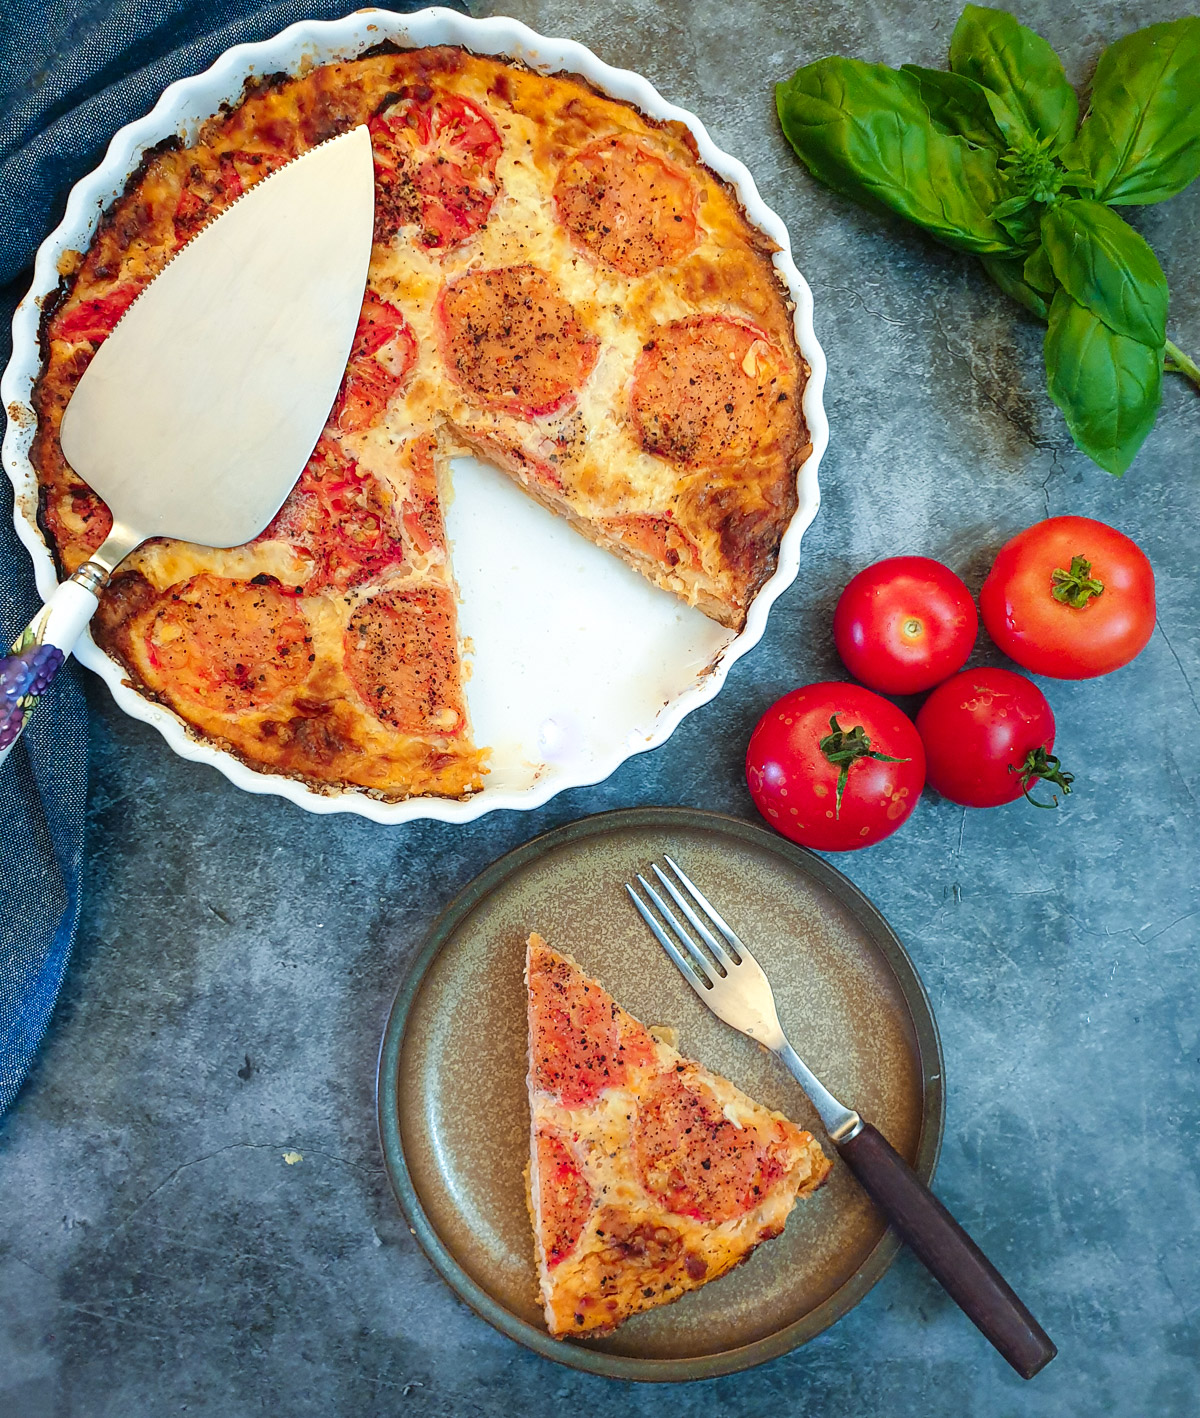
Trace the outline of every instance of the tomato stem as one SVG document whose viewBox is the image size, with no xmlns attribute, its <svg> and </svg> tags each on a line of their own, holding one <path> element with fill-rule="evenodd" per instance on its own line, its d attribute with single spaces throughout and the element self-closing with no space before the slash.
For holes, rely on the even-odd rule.
<svg viewBox="0 0 1200 1418">
<path fill-rule="evenodd" d="M 1047 781 L 1061 788 L 1064 796 L 1070 794 L 1075 775 L 1063 769 L 1059 757 L 1048 753 L 1044 746 L 1039 746 L 1028 753 L 1019 770 L 1009 766 L 1009 772 L 1019 772 L 1022 780 L 1022 791 L 1028 801 L 1038 808 L 1053 809 L 1058 807 L 1060 799 L 1055 795 L 1050 803 L 1040 801 L 1031 795 L 1030 789 L 1037 781 Z"/>
<path fill-rule="evenodd" d="M 848 733 L 842 729 L 835 715 L 830 718 L 830 733 L 819 740 L 818 747 L 830 763 L 839 769 L 836 788 L 835 809 L 835 819 L 840 817 L 840 807 L 850 767 L 856 761 L 865 757 L 891 763 L 908 762 L 907 758 L 892 757 L 871 749 L 870 742 L 861 723 Z"/>
<path fill-rule="evenodd" d="M 1052 587 L 1051 594 L 1055 600 L 1076 609 L 1083 609 L 1092 598 L 1100 596 L 1105 589 L 1102 582 L 1091 576 L 1091 563 L 1085 556 L 1073 555 L 1069 570 L 1054 568 L 1051 578 Z"/>
</svg>

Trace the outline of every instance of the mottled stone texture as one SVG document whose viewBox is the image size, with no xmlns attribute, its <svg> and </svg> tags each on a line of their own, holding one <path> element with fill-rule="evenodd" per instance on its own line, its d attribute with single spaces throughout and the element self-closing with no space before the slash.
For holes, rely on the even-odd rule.
<svg viewBox="0 0 1200 1418">
<path fill-rule="evenodd" d="M 535 813 L 492 816 L 466 830 L 433 824 L 386 830 L 349 817 L 321 818 L 235 790 L 213 771 L 175 759 L 154 732 L 123 717 L 94 682 L 92 842 L 85 925 L 65 996 L 33 1079 L 0 1132 L 0 1411 L 8 1418 L 161 1414 L 494 1415 L 537 1412 L 763 1414 L 1008 1418 L 1012 1415 L 1195 1414 L 1200 1393 L 1200 1259 L 1197 794 L 1200 790 L 1197 392 L 1171 378 L 1157 430 L 1122 483 L 1078 455 L 1042 389 L 1039 328 L 990 286 L 974 263 L 820 190 L 799 167 L 775 127 L 770 82 L 828 52 L 941 65 L 958 5 L 616 0 L 511 0 L 504 8 L 549 33 L 573 35 L 702 117 L 719 145 L 745 160 L 790 229 L 829 358 L 830 453 L 822 472 L 824 508 L 805 541 L 800 577 L 718 700 L 690 718 L 665 747 Z M 744 742 L 759 712 L 787 687 L 840 673 L 828 632 L 834 598 L 852 571 L 887 553 L 924 552 L 947 560 L 977 588 L 992 553 L 1009 534 L 1046 514 L 1071 511 L 1111 520 L 1142 543 L 1158 572 L 1160 627 L 1137 663 L 1098 683 L 1046 684 L 1078 789 L 1064 810 L 968 813 L 928 796 L 900 835 L 839 863 L 894 922 L 929 986 L 945 1044 L 950 1109 L 938 1188 L 1057 1338 L 1061 1356 L 1029 1386 L 1013 1376 L 914 1261 L 905 1256 L 859 1308 L 806 1348 L 756 1371 L 670 1393 L 576 1375 L 520 1350 L 460 1305 L 419 1254 L 392 1202 L 372 1120 L 375 1055 L 391 993 L 434 915 L 476 871 L 507 848 L 573 817 L 627 804 L 684 803 L 753 815 L 740 772 Z M 1171 332 L 1194 355 L 1200 343 L 1200 189 L 1130 216 L 1157 248 L 1172 285 Z M 1172 0 L 1099 5 L 1028 0 L 1021 14 L 1051 38 L 1079 83 L 1108 39 L 1183 8 Z"/>
</svg>

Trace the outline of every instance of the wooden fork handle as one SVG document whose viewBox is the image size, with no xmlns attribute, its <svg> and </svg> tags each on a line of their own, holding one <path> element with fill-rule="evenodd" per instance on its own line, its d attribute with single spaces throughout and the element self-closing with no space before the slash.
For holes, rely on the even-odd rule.
<svg viewBox="0 0 1200 1418">
<path fill-rule="evenodd" d="M 898 1233 L 957 1304 L 1018 1373 L 1028 1380 L 1056 1356 L 1057 1349 L 1036 1320 L 980 1249 L 877 1129 L 865 1122 L 850 1138 L 836 1144 L 840 1155 Z"/>
</svg>

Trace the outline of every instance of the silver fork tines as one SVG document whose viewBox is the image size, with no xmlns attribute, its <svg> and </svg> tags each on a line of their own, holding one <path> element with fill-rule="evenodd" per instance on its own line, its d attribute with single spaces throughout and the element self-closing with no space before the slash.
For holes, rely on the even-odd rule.
<svg viewBox="0 0 1200 1418">
<path fill-rule="evenodd" d="M 835 1099 L 795 1053 L 780 1024 L 770 983 L 757 960 L 713 905 L 670 856 L 664 856 L 675 880 L 653 862 L 650 868 L 666 894 L 694 932 L 695 940 L 663 895 L 640 872 L 636 878 L 644 897 L 628 882 L 625 888 L 641 917 L 685 979 L 708 1008 L 724 1022 L 774 1051 L 804 1086 L 831 1135 L 840 1139 L 859 1125 L 858 1115 Z"/>
<path fill-rule="evenodd" d="M 741 961 L 744 948 L 740 940 L 703 894 L 696 887 L 670 856 L 664 854 L 664 859 L 692 897 L 726 939 L 735 954 L 732 959 L 678 889 L 656 864 L 652 864 L 652 869 L 676 902 L 726 973 Z"/>
<path fill-rule="evenodd" d="M 713 968 L 680 925 L 663 900 L 642 875 L 638 874 L 637 879 L 646 894 L 669 923 L 675 934 L 675 940 L 666 932 L 635 890 L 627 882 L 626 889 L 635 907 L 659 942 L 688 982 L 703 996 L 704 991 L 711 989 L 713 984 L 708 972 L 716 973 Z M 692 958 L 686 960 L 675 941 L 679 940 Z"/>
</svg>

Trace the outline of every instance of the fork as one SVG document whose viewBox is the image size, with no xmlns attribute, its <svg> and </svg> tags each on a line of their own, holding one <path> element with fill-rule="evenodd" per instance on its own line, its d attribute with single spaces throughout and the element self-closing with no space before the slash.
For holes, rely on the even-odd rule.
<svg viewBox="0 0 1200 1418">
<path fill-rule="evenodd" d="M 639 873 L 636 878 L 659 917 L 628 882 L 626 890 L 646 924 L 701 1000 L 722 1021 L 775 1052 L 807 1093 L 838 1153 L 891 1224 L 957 1304 L 1020 1375 L 1031 1379 L 1058 1350 L 1020 1299 L 960 1225 L 872 1124 L 834 1097 L 796 1053 L 780 1024 L 770 981 L 754 957 L 714 907 L 671 857 L 664 855 L 675 881 L 652 862 L 654 874 L 708 953 L 689 934 L 661 894 Z"/>
</svg>

